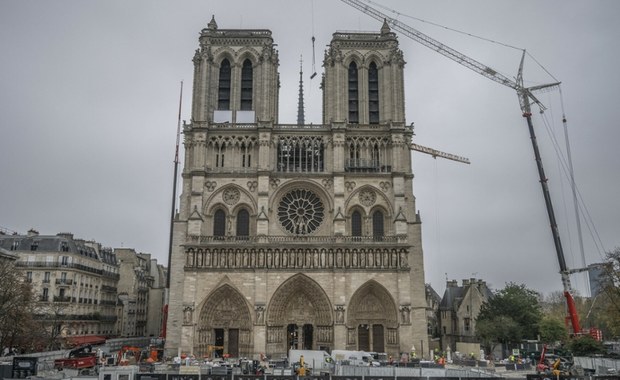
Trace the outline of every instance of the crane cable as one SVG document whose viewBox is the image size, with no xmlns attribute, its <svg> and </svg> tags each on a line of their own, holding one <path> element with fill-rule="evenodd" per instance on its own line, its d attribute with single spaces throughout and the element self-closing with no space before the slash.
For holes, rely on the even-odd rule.
<svg viewBox="0 0 620 380">
<path fill-rule="evenodd" d="M 366 2 L 384 10 L 393 13 L 396 17 L 393 18 L 396 19 L 400 16 L 414 20 L 460 34 L 487 42 L 524 52 L 546 73 L 557 82 L 561 82 L 553 76 L 548 70 L 525 49 L 513 45 L 477 35 L 443 25 L 399 12 L 384 5 L 378 3 L 372 0 L 364 0 Z M 503 73 L 502 73 L 506 78 L 511 76 Z M 501 73 L 500 69 L 495 71 Z"/>
<path fill-rule="evenodd" d="M 451 31 L 471 37 L 503 46 L 521 51 L 525 50 L 525 49 L 513 46 L 508 44 L 493 40 L 483 37 L 459 30 L 448 27 L 429 21 L 399 12 L 383 5 L 378 3 L 371 0 L 366 0 L 367 2 L 392 13 L 398 16 L 402 16 L 408 18 L 424 23 L 431 25 Z"/>
<path fill-rule="evenodd" d="M 565 112 L 561 87 L 559 87 L 560 99 L 561 99 L 562 121 L 564 131 L 566 152 L 568 164 L 569 176 L 573 201 L 576 222 L 576 226 L 579 246 L 581 257 L 581 266 L 586 268 L 586 261 L 581 224 L 578 201 L 576 191 L 576 184 L 574 174 L 568 131 L 567 120 Z M 591 294 L 591 290 L 588 281 L 585 281 L 585 287 L 588 294 Z"/>
<path fill-rule="evenodd" d="M 604 250 L 604 246 L 596 228 L 592 220 L 591 214 L 589 213 L 579 189 L 575 183 L 574 187 L 575 195 L 578 199 L 578 205 L 582 215 L 585 217 L 587 226 L 594 243 L 601 257 Z M 550 126 L 550 123 L 545 113 L 541 112 L 541 117 L 551 141 L 562 168 L 564 175 L 571 180 L 571 177 L 567 161 L 561 151 L 559 144 Z M 566 118 L 563 110 L 563 123 L 566 123 Z M 563 101 L 561 96 L 562 109 L 564 110 Z"/>
<path fill-rule="evenodd" d="M 311 81 L 317 74 L 316 69 L 315 50 L 315 46 L 314 25 L 314 0 L 311 0 L 311 9 L 312 37 L 311 39 L 312 43 L 312 73 L 310 77 Z"/>
<path fill-rule="evenodd" d="M 558 86 L 560 95 L 562 114 L 562 119 L 565 135 L 565 140 L 567 155 L 567 163 L 559 150 L 559 145 L 552 132 L 547 119 L 543 115 L 543 120 L 547 130 L 551 137 L 556 154 L 560 157 L 560 162 L 563 169 L 571 184 L 575 209 L 579 246 L 583 265 L 585 266 L 585 256 L 579 211 L 586 217 L 586 223 L 600 256 L 605 251 L 599 234 L 592 220 L 591 216 L 579 191 L 575 183 L 570 146 L 567 123 L 561 86 Z M 392 13 L 396 15 L 396 19 L 400 16 L 412 19 L 427 24 L 474 38 L 513 49 L 524 51 L 543 71 L 557 82 L 561 82 L 556 78 L 531 54 L 527 50 L 508 44 L 452 28 L 433 22 L 399 12 L 386 6 L 371 0 L 364 0 L 368 3 Z"/>
</svg>

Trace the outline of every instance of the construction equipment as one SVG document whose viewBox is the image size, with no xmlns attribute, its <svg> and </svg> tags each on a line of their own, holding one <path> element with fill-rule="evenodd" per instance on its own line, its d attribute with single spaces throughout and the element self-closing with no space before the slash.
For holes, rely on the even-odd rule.
<svg viewBox="0 0 620 380">
<path fill-rule="evenodd" d="M 58 370 L 71 369 L 80 369 L 93 368 L 97 366 L 97 359 L 96 352 L 94 352 L 91 345 L 85 345 L 72 350 L 68 354 L 66 358 L 58 359 L 54 360 L 54 368 Z"/>
<path fill-rule="evenodd" d="M 431 155 L 435 158 L 439 157 L 463 163 L 470 164 L 469 158 L 459 156 L 452 154 L 444 152 L 428 147 L 413 143 L 410 144 L 410 149 L 413 150 Z"/>
<path fill-rule="evenodd" d="M 224 346 L 218 345 L 207 345 L 207 352 L 205 356 L 206 357 L 211 359 L 219 357 L 223 357 L 223 354 Z"/>
<path fill-rule="evenodd" d="M 119 351 L 116 364 L 119 366 L 136 365 L 140 363 L 143 357 L 143 349 L 139 347 L 133 346 L 123 346 Z"/>
<path fill-rule="evenodd" d="M 544 344 L 539 361 L 536 366 L 536 370 L 537 374 L 551 375 L 557 378 L 560 376 L 565 376 L 578 375 L 583 376 L 583 371 L 579 366 L 575 366 L 572 361 L 557 355 L 547 355 L 548 350 L 547 345 Z"/>
<path fill-rule="evenodd" d="M 533 95 L 534 91 L 553 88 L 561 84 L 557 82 L 530 87 L 525 87 L 523 81 L 523 65 L 526 52 L 523 50 L 516 80 L 511 79 L 499 73 L 495 70 L 437 41 L 421 32 L 383 13 L 360 0 L 340 0 L 343 2 L 384 23 L 408 37 L 489 79 L 516 90 L 522 114 L 526 120 L 535 156 L 538 172 L 556 251 L 556 255 L 559 263 L 564 295 L 566 299 L 567 309 L 566 321 L 570 323 L 573 335 L 582 333 L 574 301 L 570 281 L 570 272 L 567 267 L 562 247 L 546 177 L 544 171 L 532 120 L 531 105 L 536 104 L 542 112 L 547 108 Z"/>
</svg>

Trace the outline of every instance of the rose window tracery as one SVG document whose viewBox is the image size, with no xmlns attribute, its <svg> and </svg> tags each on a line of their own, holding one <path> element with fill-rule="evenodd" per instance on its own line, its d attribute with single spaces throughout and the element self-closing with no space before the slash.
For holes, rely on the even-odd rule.
<svg viewBox="0 0 620 380">
<path fill-rule="evenodd" d="M 361 203 L 365 206 L 370 206 L 374 204 L 376 200 L 376 195 L 374 191 L 369 189 L 365 189 L 360 192 L 359 196 L 360 202 Z"/>
<path fill-rule="evenodd" d="M 229 205 L 233 205 L 237 203 L 239 201 L 240 197 L 240 192 L 237 188 L 231 187 L 225 189 L 222 195 L 222 197 L 225 203 Z"/>
<path fill-rule="evenodd" d="M 278 218 L 281 224 L 288 232 L 300 235 L 304 235 L 314 232 L 321 224 L 324 218 L 324 206 L 322 201 L 316 194 L 309 190 L 305 189 L 295 189 L 284 195 L 280 201 L 278 209 Z"/>
</svg>

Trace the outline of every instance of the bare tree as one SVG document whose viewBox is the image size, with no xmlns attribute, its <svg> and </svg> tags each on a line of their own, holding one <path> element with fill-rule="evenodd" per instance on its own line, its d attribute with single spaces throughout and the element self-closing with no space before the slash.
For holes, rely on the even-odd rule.
<svg viewBox="0 0 620 380">
<path fill-rule="evenodd" d="M 63 332 L 67 327 L 67 320 L 69 316 L 66 313 L 69 308 L 69 305 L 65 303 L 50 303 L 37 307 L 36 313 L 36 320 L 39 327 L 38 330 L 38 338 L 41 345 L 48 350 L 57 350 L 63 348 L 63 340 L 60 338 L 64 335 Z"/>
<path fill-rule="evenodd" d="M 601 291 L 600 295 L 606 301 L 602 303 L 604 306 L 604 315 L 605 321 L 609 329 L 609 333 L 616 337 L 620 337 L 620 247 L 617 247 L 613 250 L 606 253 L 606 264 L 603 268 L 603 277 L 601 283 Z"/>
<path fill-rule="evenodd" d="M 13 261 L 5 260 L 0 260 L 0 349 L 9 348 L 16 348 L 25 350 L 29 350 L 32 346 L 32 342 L 30 338 L 30 333 L 33 326 L 33 313 L 35 301 L 31 284 L 26 279 L 22 272 L 16 269 Z"/>
</svg>

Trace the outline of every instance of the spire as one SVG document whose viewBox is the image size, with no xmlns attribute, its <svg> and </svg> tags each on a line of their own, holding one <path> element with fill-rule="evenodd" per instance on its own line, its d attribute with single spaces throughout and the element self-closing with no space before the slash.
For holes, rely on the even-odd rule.
<svg viewBox="0 0 620 380">
<path fill-rule="evenodd" d="M 298 107 L 297 124 L 300 125 L 305 125 L 304 109 L 303 86 L 303 69 L 302 67 L 303 59 L 304 58 L 300 57 L 300 71 L 299 90 Z"/>
<path fill-rule="evenodd" d="M 380 31 L 382 35 L 383 35 L 387 34 L 391 32 L 391 30 L 388 24 L 386 19 L 384 19 L 384 21 Z"/>
<path fill-rule="evenodd" d="M 218 26 L 215 20 L 214 15 L 212 15 L 212 19 L 211 20 L 208 24 L 208 29 L 211 30 L 215 30 L 219 27 Z"/>
</svg>

